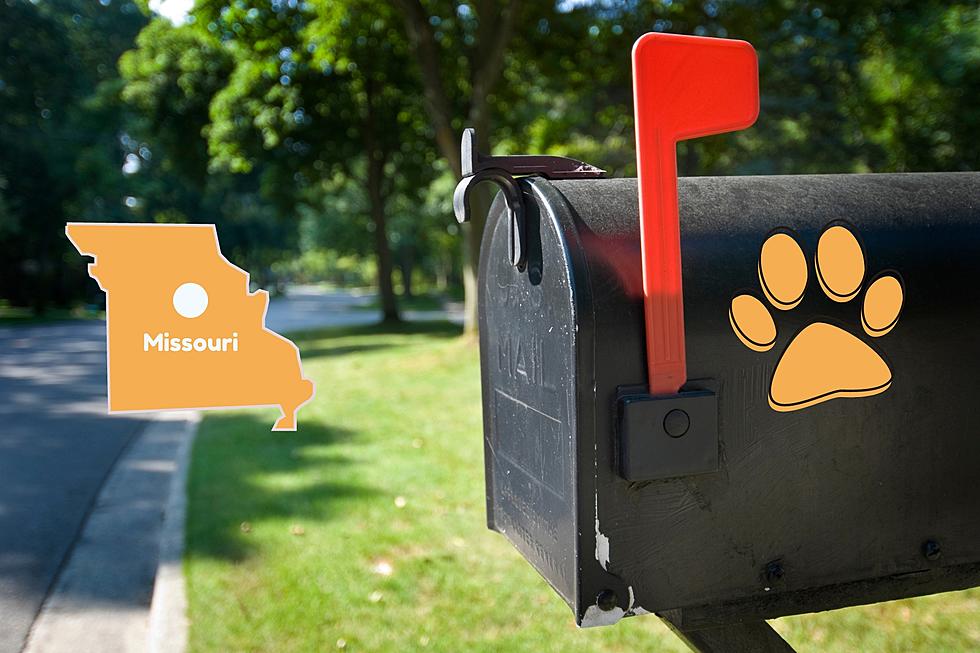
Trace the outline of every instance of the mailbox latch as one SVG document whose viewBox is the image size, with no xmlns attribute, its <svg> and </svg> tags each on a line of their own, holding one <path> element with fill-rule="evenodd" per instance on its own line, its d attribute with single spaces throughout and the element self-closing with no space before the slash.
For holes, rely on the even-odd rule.
<svg viewBox="0 0 980 653">
<path fill-rule="evenodd" d="M 618 394 L 619 468 L 622 476 L 629 481 L 648 481 L 687 476 L 717 471 L 719 462 L 718 413 L 717 394 L 708 387 L 711 383 L 689 384 L 704 389 L 682 390 L 678 395 L 654 396 L 647 393 L 645 387 L 622 387 Z"/>
<path fill-rule="evenodd" d="M 526 237 L 523 198 L 516 177 L 536 175 L 550 179 L 578 179 L 599 178 L 605 176 L 605 171 L 587 163 L 566 157 L 546 155 L 520 155 L 498 156 L 485 155 L 478 151 L 474 129 L 468 128 L 463 131 L 461 150 L 461 165 L 462 179 L 455 189 L 453 201 L 455 217 L 460 224 L 470 220 L 470 211 L 467 199 L 471 189 L 483 181 L 493 181 L 500 187 L 503 193 L 509 216 L 509 253 L 511 264 L 520 268 L 526 260 Z"/>
</svg>

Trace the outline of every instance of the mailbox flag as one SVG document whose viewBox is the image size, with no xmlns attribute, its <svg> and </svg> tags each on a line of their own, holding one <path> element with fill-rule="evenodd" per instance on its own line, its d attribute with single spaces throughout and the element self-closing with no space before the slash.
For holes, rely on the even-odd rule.
<svg viewBox="0 0 980 653">
<path fill-rule="evenodd" d="M 676 145 L 679 141 L 747 128 L 755 122 L 759 111 L 758 64 L 754 48 L 745 41 L 666 34 L 650 33 L 639 38 L 633 47 L 633 76 L 645 313 L 649 386 L 651 395 L 676 394 L 686 381 L 686 376 L 680 236 L 677 190 Z"/>
</svg>

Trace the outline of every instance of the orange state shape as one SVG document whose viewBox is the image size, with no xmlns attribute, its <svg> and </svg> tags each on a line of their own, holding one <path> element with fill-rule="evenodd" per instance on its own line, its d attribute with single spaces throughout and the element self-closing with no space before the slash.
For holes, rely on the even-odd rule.
<svg viewBox="0 0 980 653">
<path fill-rule="evenodd" d="M 888 390 L 892 381 L 892 373 L 884 359 L 866 343 L 850 333 L 832 324 L 817 322 L 807 326 L 790 342 L 777 365 L 769 392 L 769 404 L 775 410 L 785 412 L 798 410 L 840 397 L 852 398 L 873 396 Z"/>
<path fill-rule="evenodd" d="M 303 373 L 299 351 L 294 343 L 266 327 L 264 321 L 269 299 L 267 291 L 249 291 L 249 275 L 222 256 L 214 225 L 69 223 L 65 231 L 78 252 L 95 258 L 88 271 L 107 294 L 108 362 L 108 403 L 110 412 L 274 406 L 282 412 L 273 430 L 296 430 L 298 409 L 314 396 L 315 386 Z M 178 313 L 174 301 L 175 290 L 188 281 L 200 285 L 208 294 L 204 311 L 193 317 Z M 160 350 L 164 342 L 214 341 L 216 350 Z M 225 346 L 230 340 L 237 343 L 237 348 Z"/>
</svg>

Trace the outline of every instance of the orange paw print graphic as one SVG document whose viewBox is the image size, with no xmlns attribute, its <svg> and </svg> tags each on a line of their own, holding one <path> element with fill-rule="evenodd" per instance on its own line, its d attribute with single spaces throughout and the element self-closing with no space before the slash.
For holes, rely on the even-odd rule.
<svg viewBox="0 0 980 653">
<path fill-rule="evenodd" d="M 818 320 L 809 323 L 791 339 L 778 360 L 768 394 L 769 405 L 776 411 L 795 411 L 837 398 L 869 397 L 886 391 L 892 383 L 892 372 L 884 358 L 863 339 L 836 325 Z M 821 290 L 832 301 L 842 303 L 853 301 L 864 287 L 866 269 L 864 249 L 852 226 L 839 220 L 826 226 L 820 236 L 814 261 L 814 271 Z M 780 228 L 767 237 L 760 251 L 758 271 L 762 292 L 769 305 L 779 310 L 792 310 L 804 299 L 810 268 L 802 248 L 791 231 Z M 889 333 L 897 324 L 904 302 L 904 284 L 898 272 L 887 270 L 873 277 L 864 290 L 860 313 L 860 322 L 866 335 L 875 338 Z M 744 345 L 757 352 L 770 351 L 777 341 L 777 327 L 771 312 L 760 298 L 750 292 L 743 292 L 732 299 L 728 316 L 735 333 Z"/>
</svg>

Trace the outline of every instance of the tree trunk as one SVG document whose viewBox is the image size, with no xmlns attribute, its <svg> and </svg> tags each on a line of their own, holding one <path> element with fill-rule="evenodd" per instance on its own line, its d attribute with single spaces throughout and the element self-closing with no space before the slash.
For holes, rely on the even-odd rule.
<svg viewBox="0 0 980 653">
<path fill-rule="evenodd" d="M 425 101 L 439 152 L 448 162 L 451 170 L 458 179 L 461 175 L 461 168 L 459 142 L 451 124 L 453 117 L 448 95 L 443 84 L 439 45 L 435 40 L 429 17 L 420 0 L 399 0 L 398 4 L 404 16 L 406 30 L 421 72 Z"/>
<path fill-rule="evenodd" d="M 384 160 L 377 152 L 369 150 L 367 189 L 369 204 L 370 216 L 375 228 L 374 232 L 379 295 L 381 300 L 382 318 L 383 322 L 399 322 L 400 318 L 392 279 L 393 269 L 391 250 L 387 232 L 385 212 L 385 199 L 382 188 Z"/>
<path fill-rule="evenodd" d="M 503 4 L 493 0 L 479 0 L 476 4 L 479 23 L 475 53 L 470 63 L 472 91 L 467 119 L 476 130 L 484 152 L 491 124 L 487 99 L 501 76 L 506 48 L 512 36 L 518 1 Z M 400 0 L 399 4 L 405 17 L 405 25 L 421 72 L 426 102 L 440 153 L 446 159 L 457 178 L 461 176 L 461 166 L 458 135 L 453 132 L 451 106 L 443 83 L 439 46 L 434 37 L 428 14 L 419 0 Z M 477 275 L 480 243 L 490 202 L 489 190 L 484 189 L 471 193 L 471 223 L 463 226 L 464 333 L 473 334 L 478 330 Z"/>
<path fill-rule="evenodd" d="M 369 205 L 369 212 L 374 228 L 374 232 L 377 272 L 377 280 L 382 312 L 382 322 L 387 323 L 401 322 L 393 282 L 393 260 L 387 230 L 385 207 L 387 197 L 384 188 L 384 169 L 390 153 L 378 139 L 375 106 L 378 91 L 375 79 L 371 74 L 364 74 L 365 105 L 364 122 L 362 126 L 367 163 L 367 179 L 366 188 Z"/>
<path fill-rule="evenodd" d="M 403 291 L 403 297 L 408 298 L 413 298 L 412 278 L 415 259 L 414 248 L 411 244 L 406 244 L 400 249 L 399 258 L 399 268 L 401 272 Z"/>
<path fill-rule="evenodd" d="M 448 289 L 449 283 L 449 277 L 451 266 L 451 262 L 447 264 L 443 261 L 439 261 L 437 265 L 436 278 L 435 282 L 437 291 L 443 293 Z"/>
</svg>

